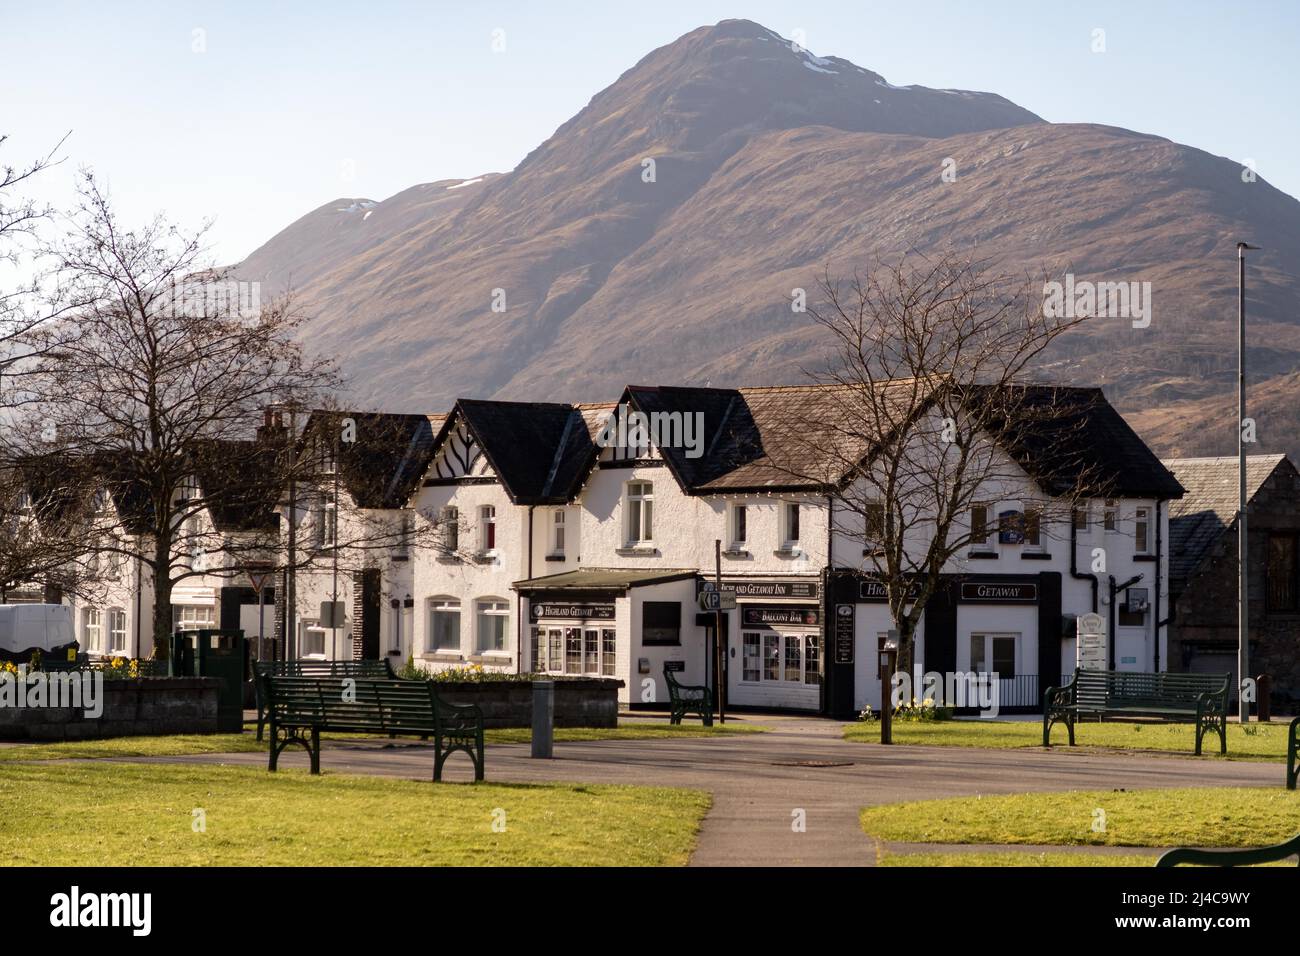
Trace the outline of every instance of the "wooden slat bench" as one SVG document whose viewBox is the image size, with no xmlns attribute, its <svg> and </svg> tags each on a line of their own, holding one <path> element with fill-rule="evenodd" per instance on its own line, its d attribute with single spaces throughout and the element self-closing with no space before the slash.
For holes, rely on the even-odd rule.
<svg viewBox="0 0 1300 956">
<path fill-rule="evenodd" d="M 713 700 L 711 690 L 705 685 L 685 685 L 678 682 L 673 672 L 665 668 L 664 674 L 670 697 L 670 724 L 680 724 L 688 712 L 700 715 L 704 726 L 712 726 Z"/>
<path fill-rule="evenodd" d="M 1242 866 L 1255 865 L 1282 860 L 1294 855 L 1300 855 L 1300 834 L 1284 843 L 1262 848 L 1203 849 L 1197 848 L 1178 848 L 1167 851 L 1157 860 L 1156 867 L 1171 867 L 1182 864 L 1218 866 Z"/>
<path fill-rule="evenodd" d="M 1300 775 L 1300 717 L 1296 717 L 1289 726 L 1288 743 L 1287 772 L 1286 783 L 1287 789 L 1295 790 L 1297 786 L 1297 779 Z"/>
<path fill-rule="evenodd" d="M 444 762 L 450 754 L 460 749 L 469 755 L 474 764 L 476 782 L 484 779 L 484 724 L 482 710 L 475 704 L 450 704 L 438 698 L 433 682 L 352 678 L 281 676 L 267 675 L 266 686 L 270 741 L 269 771 L 276 771 L 280 752 L 291 743 L 299 744 L 309 752 L 312 774 L 320 773 L 320 735 L 321 731 L 423 735 L 435 741 L 434 781 L 440 781 Z"/>
<path fill-rule="evenodd" d="M 390 660 L 385 658 L 378 660 L 329 660 L 303 659 L 254 662 L 254 686 L 257 715 L 257 740 L 262 740 L 266 716 L 266 707 L 264 679 L 267 675 L 281 676 L 358 678 L 377 679 L 396 679 Z"/>
<path fill-rule="evenodd" d="M 1050 728 L 1059 721 L 1066 724 L 1070 746 L 1075 744 L 1075 723 L 1085 717 L 1149 718 L 1170 722 L 1194 722 L 1196 726 L 1195 755 L 1202 754 L 1202 737 L 1208 732 L 1218 732 L 1222 753 L 1226 753 L 1226 723 L 1230 675 L 1076 670 L 1073 679 L 1063 687 L 1047 689 L 1044 696 L 1043 745 L 1050 746 Z"/>
</svg>

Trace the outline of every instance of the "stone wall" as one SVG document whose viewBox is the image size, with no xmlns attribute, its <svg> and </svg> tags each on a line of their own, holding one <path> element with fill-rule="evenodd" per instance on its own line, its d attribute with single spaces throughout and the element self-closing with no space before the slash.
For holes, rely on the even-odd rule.
<svg viewBox="0 0 1300 956">
<path fill-rule="evenodd" d="M 1249 676 L 1269 675 L 1273 683 L 1273 713 L 1300 713 L 1300 613 L 1281 613 L 1268 609 L 1266 570 L 1270 533 L 1300 534 L 1300 488 L 1289 468 L 1278 468 L 1253 497 L 1248 515 L 1249 543 Z M 1237 630 L 1237 530 L 1231 526 L 1210 549 L 1198 575 L 1189 580 L 1176 600 L 1169 636 L 1169 671 L 1223 671 L 1236 676 Z"/>
<path fill-rule="evenodd" d="M 103 682 L 103 711 L 99 718 L 89 718 L 81 708 L 0 707 L 0 740 L 54 741 L 141 735 L 216 733 L 218 728 L 217 708 L 221 681 L 216 678 L 148 678 L 132 680 L 107 680 Z"/>
<path fill-rule="evenodd" d="M 533 690 L 532 681 L 437 682 L 435 686 L 440 697 L 450 703 L 474 703 L 482 708 L 486 728 L 531 727 Z M 624 685 L 621 680 L 593 678 L 555 678 L 554 727 L 616 727 L 618 712 L 618 690 Z"/>
</svg>

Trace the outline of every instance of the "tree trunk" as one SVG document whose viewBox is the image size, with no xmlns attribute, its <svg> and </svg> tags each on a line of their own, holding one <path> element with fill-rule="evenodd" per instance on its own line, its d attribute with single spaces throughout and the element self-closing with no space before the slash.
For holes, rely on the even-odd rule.
<svg viewBox="0 0 1300 956">
<path fill-rule="evenodd" d="M 170 655 L 170 642 L 173 614 L 171 601 L 172 591 L 172 581 L 169 575 L 171 540 L 156 540 L 154 551 L 153 640 L 153 658 L 157 660 L 168 660 Z"/>
</svg>

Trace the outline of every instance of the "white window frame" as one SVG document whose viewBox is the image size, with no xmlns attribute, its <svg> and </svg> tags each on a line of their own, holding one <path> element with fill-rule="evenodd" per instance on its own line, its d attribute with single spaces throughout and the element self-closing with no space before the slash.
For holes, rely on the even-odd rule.
<svg viewBox="0 0 1300 956">
<path fill-rule="evenodd" d="M 175 621 L 175 630 L 188 631 L 193 631 L 216 628 L 215 615 L 215 607 L 208 605 L 174 605 L 173 614 Z"/>
<path fill-rule="evenodd" d="M 478 512 L 480 525 L 479 534 L 479 551 L 483 554 L 494 554 L 498 551 L 497 532 L 497 519 L 495 505 L 479 505 Z"/>
<path fill-rule="evenodd" d="M 1104 531 L 1111 532 L 1118 530 L 1119 518 L 1119 504 L 1117 500 L 1113 499 L 1106 499 L 1103 504 L 1103 510 L 1102 527 Z"/>
<path fill-rule="evenodd" d="M 737 501 L 730 505 L 728 511 L 728 533 L 731 551 L 745 551 L 748 543 L 748 501 Z"/>
<path fill-rule="evenodd" d="M 566 554 L 567 536 L 567 508 L 557 508 L 552 511 L 551 526 L 550 556 L 562 557 Z"/>
<path fill-rule="evenodd" d="M 624 487 L 625 539 L 629 547 L 648 546 L 654 544 L 654 485 L 652 481 L 641 479 L 634 479 L 627 482 Z"/>
<path fill-rule="evenodd" d="M 509 624 L 510 606 L 506 599 L 495 597 L 479 598 L 474 602 L 475 616 L 475 640 L 478 653 L 484 655 L 501 655 L 508 656 L 510 652 L 508 646 L 510 630 Z M 501 647 L 489 647 L 484 626 L 484 618 L 499 619 L 503 622 L 501 633 Z"/>
<path fill-rule="evenodd" d="M 1036 505 L 1029 505 L 1022 508 L 1022 529 L 1023 537 L 1022 548 L 1032 553 L 1040 553 L 1045 550 L 1043 525 L 1044 521 L 1044 509 Z M 1031 515 L 1037 527 L 1037 541 L 1030 541 Z"/>
<path fill-rule="evenodd" d="M 103 614 L 101 609 L 89 607 L 83 611 L 83 633 L 87 652 L 99 654 L 104 652 L 104 637 Z"/>
<path fill-rule="evenodd" d="M 800 549 L 803 525 L 802 502 L 786 500 L 781 502 L 780 520 L 781 550 L 788 551 L 794 551 Z"/>
<path fill-rule="evenodd" d="M 459 550 L 459 508 L 453 505 L 446 505 L 439 511 L 440 535 L 440 547 L 444 554 L 453 555 Z"/>
<path fill-rule="evenodd" d="M 303 622 L 301 642 L 299 653 L 303 659 L 327 659 L 329 647 L 329 630 L 315 621 Z M 309 642 L 315 642 L 319 641 L 319 650 L 309 649 Z"/>
<path fill-rule="evenodd" d="M 1025 644 L 1021 632 L 987 631 L 974 631 L 969 634 L 967 641 L 967 650 L 969 655 L 975 638 L 982 638 L 983 657 L 983 669 L 977 669 L 973 654 L 968 661 L 968 672 L 993 674 L 993 647 L 996 639 L 1009 639 L 1013 641 L 1014 652 L 1013 675 L 999 674 L 999 680 L 1009 680 L 1023 675 L 1023 657 Z"/>
<path fill-rule="evenodd" d="M 460 599 L 449 596 L 439 596 L 429 598 L 427 612 L 428 630 L 426 644 L 426 651 L 433 654 L 444 653 L 460 653 L 463 645 L 463 630 L 461 626 L 462 608 Z M 454 613 L 456 622 L 455 633 L 455 646 L 437 647 L 437 635 L 436 618 L 439 613 L 450 615 Z"/>
<path fill-rule="evenodd" d="M 107 610 L 107 628 L 106 632 L 108 637 L 107 653 L 117 656 L 127 655 L 128 651 L 127 645 L 128 637 L 127 617 L 124 609 L 116 607 Z"/>
<path fill-rule="evenodd" d="M 996 524 L 994 520 L 996 508 L 992 502 L 972 502 L 969 511 L 970 539 L 970 552 L 975 553 L 987 553 L 996 551 Z M 982 540 L 976 537 L 977 526 L 976 513 L 977 509 L 984 511 L 981 532 L 983 536 Z"/>
<path fill-rule="evenodd" d="M 1151 521 L 1152 509 L 1146 505 L 1135 508 L 1134 517 L 1134 549 L 1136 555 L 1151 555 Z M 1139 539 L 1139 528 L 1143 533 Z"/>
</svg>

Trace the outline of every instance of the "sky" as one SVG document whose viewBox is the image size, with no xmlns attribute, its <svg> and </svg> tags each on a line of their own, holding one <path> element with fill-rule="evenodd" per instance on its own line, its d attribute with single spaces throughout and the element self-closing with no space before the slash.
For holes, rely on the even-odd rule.
<svg viewBox="0 0 1300 956">
<path fill-rule="evenodd" d="M 0 135 L 8 134 L 0 162 L 17 166 L 48 151 L 67 132 L 61 165 L 34 183 L 29 193 L 62 209 L 73 205 L 76 170 L 93 167 L 128 222 L 162 213 L 187 228 L 212 219 L 211 254 L 216 263 L 235 263 L 293 220 L 339 197 L 382 199 L 416 183 L 509 170 L 600 91 L 650 51 L 699 26 L 730 18 L 753 19 L 821 55 L 838 55 L 883 75 L 889 82 L 996 92 L 1052 122 L 1096 122 L 1155 134 L 1242 162 L 1252 160 L 1260 178 L 1300 197 L 1300 66 L 1300 3 L 1290 0 L 1095 2 L 897 2 L 675 2 L 354 2 L 81 2 L 0 0 Z"/>
</svg>

